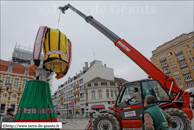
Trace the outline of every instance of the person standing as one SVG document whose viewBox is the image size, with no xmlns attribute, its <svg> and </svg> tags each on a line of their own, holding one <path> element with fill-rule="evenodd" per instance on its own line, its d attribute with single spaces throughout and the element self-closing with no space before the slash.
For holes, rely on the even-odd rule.
<svg viewBox="0 0 194 130">
<path fill-rule="evenodd" d="M 2 118 L 2 122 L 15 122 L 13 115 L 14 111 L 14 109 L 10 108 L 7 109 L 7 114 Z"/>
<path fill-rule="evenodd" d="M 160 108 L 157 106 L 156 105 L 156 100 L 154 96 L 150 95 L 146 96 L 144 104 L 144 109 L 145 109 L 144 113 L 142 117 L 142 130 L 169 130 L 169 128 L 167 128 L 171 125 L 172 121 L 172 117 Z"/>
<path fill-rule="evenodd" d="M 15 122 L 13 115 L 14 111 L 14 109 L 10 108 L 7 109 L 7 113 L 4 117 L 3 115 L 2 122 Z M 7 129 L 1 129 L 4 130 L 13 130 L 11 129 L 5 128 Z M 0 126 L 0 128 L 1 128 L 1 127 Z"/>
<path fill-rule="evenodd" d="M 194 93 L 192 92 L 188 93 L 191 95 L 189 96 L 193 98 L 193 100 L 191 100 L 191 109 L 194 109 Z"/>
</svg>

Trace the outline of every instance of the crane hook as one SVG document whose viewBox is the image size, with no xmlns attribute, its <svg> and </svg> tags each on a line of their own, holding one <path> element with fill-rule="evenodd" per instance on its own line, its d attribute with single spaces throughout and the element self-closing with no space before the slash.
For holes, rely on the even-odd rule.
<svg viewBox="0 0 194 130">
<path fill-rule="evenodd" d="M 70 4 L 68 4 L 63 7 L 60 6 L 57 8 L 61 10 L 64 15 L 65 13 L 65 11 L 69 8 Z"/>
</svg>

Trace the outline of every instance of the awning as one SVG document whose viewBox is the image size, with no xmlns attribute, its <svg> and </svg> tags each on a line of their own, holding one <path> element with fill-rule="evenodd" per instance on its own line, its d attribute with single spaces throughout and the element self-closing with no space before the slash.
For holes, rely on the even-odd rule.
<svg viewBox="0 0 194 130">
<path fill-rule="evenodd" d="M 106 107 L 103 105 L 93 105 L 95 106 L 91 106 L 91 109 L 104 108 Z"/>
</svg>

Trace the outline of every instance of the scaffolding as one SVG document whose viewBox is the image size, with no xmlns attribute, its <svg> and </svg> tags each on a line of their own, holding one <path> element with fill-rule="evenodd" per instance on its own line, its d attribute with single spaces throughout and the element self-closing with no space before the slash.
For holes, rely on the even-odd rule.
<svg viewBox="0 0 194 130">
<path fill-rule="evenodd" d="M 19 63 L 25 67 L 28 68 L 33 64 L 34 64 L 33 59 L 33 49 L 29 47 L 23 46 L 19 44 L 16 43 L 14 50 L 12 54 L 12 61 L 15 62 Z M 50 85 L 50 90 L 52 90 L 53 73 L 48 72 L 43 69 L 43 62 L 44 56 L 42 53 L 40 60 L 41 58 L 41 62 L 39 67 L 35 70 L 35 71 L 37 77 L 40 73 L 41 75 L 41 76 L 40 80 L 48 82 Z"/>
</svg>

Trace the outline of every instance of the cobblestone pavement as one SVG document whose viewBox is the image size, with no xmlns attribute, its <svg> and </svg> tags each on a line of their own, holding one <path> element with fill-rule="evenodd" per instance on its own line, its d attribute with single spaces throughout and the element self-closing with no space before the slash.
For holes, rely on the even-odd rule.
<svg viewBox="0 0 194 130">
<path fill-rule="evenodd" d="M 62 120 L 58 119 L 58 121 L 64 123 L 62 126 L 62 129 L 60 130 L 84 130 L 85 129 L 87 125 L 89 120 L 85 118 L 76 118 L 78 119 L 74 119 L 70 120 L 72 119 L 68 119 Z M 192 122 L 192 127 L 193 129 L 191 130 L 194 130 L 194 119 L 192 119 L 191 124 Z M 0 121 L 0 126 L 1 124 L 1 119 Z M 194 111 L 193 109 L 193 113 L 194 115 Z"/>
<path fill-rule="evenodd" d="M 72 119 L 67 119 L 64 121 L 62 122 L 64 123 L 66 123 L 62 125 L 62 130 L 84 130 L 89 122 L 90 121 L 85 118 L 84 119 L 80 119 L 74 120 L 76 119 L 70 120 Z"/>
<path fill-rule="evenodd" d="M 88 123 L 88 120 L 84 118 L 82 119 L 76 119 L 78 120 L 72 119 L 74 120 L 67 119 L 63 122 L 66 124 L 63 124 L 63 126 L 62 130 L 84 130 L 86 127 Z M 194 120 L 193 118 L 191 122 L 192 124 L 192 130 L 194 130 Z M 193 113 L 194 115 L 194 111 L 193 109 Z"/>
</svg>

